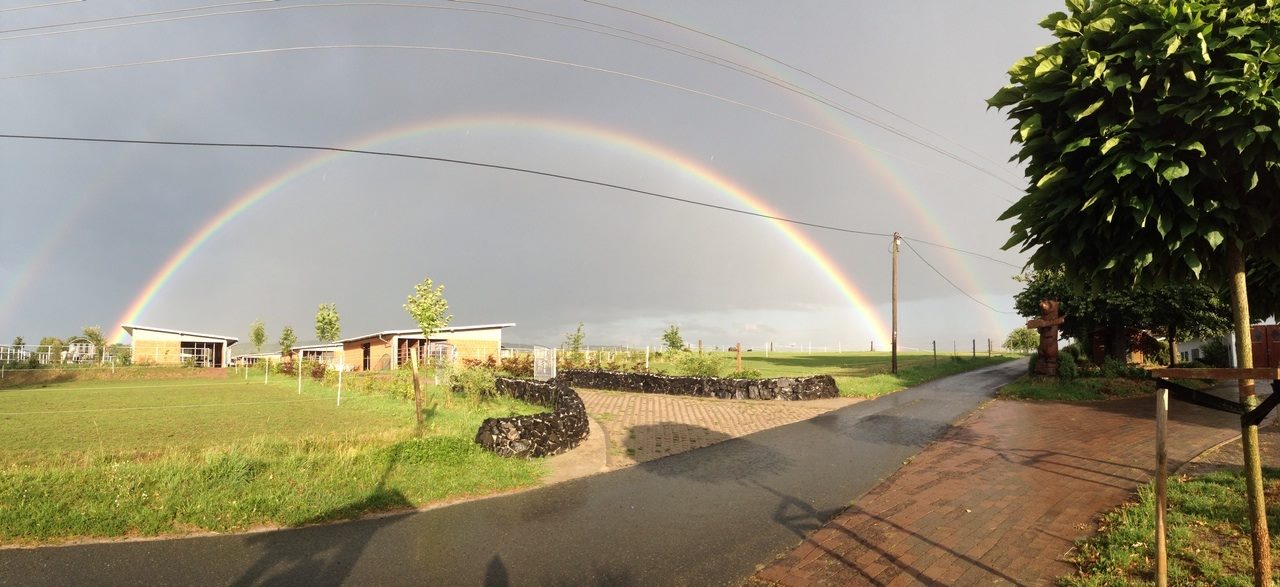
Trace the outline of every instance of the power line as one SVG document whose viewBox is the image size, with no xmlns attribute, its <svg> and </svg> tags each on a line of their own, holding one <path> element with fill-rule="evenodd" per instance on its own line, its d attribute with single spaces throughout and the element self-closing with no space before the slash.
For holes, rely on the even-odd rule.
<svg viewBox="0 0 1280 587">
<path fill-rule="evenodd" d="M 964 145 L 928 128 L 893 110 L 888 108 L 814 73 L 732 40 L 691 26 L 636 10 L 613 5 L 596 0 L 581 0 L 586 3 L 630 14 L 658 22 L 727 44 L 750 53 L 808 77 L 849 96 L 947 141 L 997 166 L 1002 164 L 991 160 Z M 1015 186 L 1020 190 L 1024 188 L 1020 186 Z"/>
<path fill-rule="evenodd" d="M 904 244 L 928 267 L 955 289 L 966 297 L 978 304 L 1000 314 L 1016 314 L 1016 312 L 1011 312 L 999 310 L 969 294 L 958 286 L 931 264 L 908 242 L 902 238 Z"/>
<path fill-rule="evenodd" d="M 635 74 L 573 62 L 511 52 L 457 47 L 389 44 L 341 44 L 334 45 L 297 46 L 226 52 L 73 68 L 35 72 L 5 76 L 0 76 L 0 80 L 9 80 L 162 64 L 241 56 L 321 50 L 365 49 L 382 50 L 418 50 L 473 54 L 511 58 L 579 69 L 640 81 L 716 100 L 754 111 L 822 133 L 842 141 L 862 145 L 857 140 L 826 128 L 752 104 L 710 92 Z M 862 144 L 867 149 L 884 152 Z M 1011 203 L 1008 199 L 999 198 Z"/>
<path fill-rule="evenodd" d="M 828 231 L 867 236 L 892 237 L 890 233 L 854 229 L 798 220 L 713 204 L 612 183 L 550 172 L 505 165 L 442 157 L 394 152 L 324 146 L 264 143 L 188 141 L 173 141 L 44 135 L 0 134 L 0 138 L 27 140 L 151 145 L 160 146 L 180 146 L 323 151 L 421 160 L 462 165 L 521 173 L 598 186 L 676 202 L 761 218 Z M 901 236 L 904 242 L 908 240 L 974 256 L 1017 268 L 1017 266 L 980 253 Z M 936 272 L 942 275 L 937 269 L 929 265 Z"/>
<path fill-rule="evenodd" d="M 450 158 L 394 152 L 322 146 L 282 144 L 148 140 L 40 135 L 0 134 L 0 138 L 76 142 L 231 148 L 246 148 L 320 151 L 422 160 L 507 171 L 557 179 L 619 190 L 650 197 L 818 229 L 851 234 L 881 237 L 890 237 L 888 233 L 851 229 L 797 220 L 679 197 L 602 181 L 592 180 L 569 175 L 498 164 Z"/>
<path fill-rule="evenodd" d="M 93 19 L 44 25 L 10 29 L 0 30 L 0 34 L 38 30 L 104 22 L 170 14 L 189 12 L 241 5 L 273 2 L 277 0 L 244 0 L 239 2 L 228 3 L 154 12 Z"/>
<path fill-rule="evenodd" d="M 361 2 L 295 5 L 237 10 L 164 18 L 75 29 L 1 37 L 0 41 L 40 36 L 52 35 L 239 14 L 317 8 L 348 7 L 370 7 L 448 10 L 489 14 L 573 29 L 607 36 L 675 53 L 750 76 L 813 101 L 967 166 L 1021 192 L 1023 186 L 1009 181 L 993 172 L 943 148 L 918 138 L 883 122 L 846 108 L 808 89 L 749 66 L 690 47 L 626 29 L 588 20 L 494 3 L 465 0 L 450 0 L 460 3 L 494 7 L 591 25 L 618 32 L 609 32 L 557 21 L 490 10 L 401 3 Z M 13 79 L 88 70 L 92 68 L 78 68 L 0 78 Z M 135 18 L 181 11 L 167 11 L 162 13 L 151 13 L 85 22 Z M 921 128 L 926 128 L 881 107 L 879 107 Z M 874 105 L 865 98 L 849 93 L 857 98 Z M 201 8 L 209 9 L 228 5 L 215 5 Z M 992 195 L 1008 203 L 1013 201 Z M 80 23 L 47 26 L 69 26 Z M 149 61 L 135 64 L 156 63 Z"/>
<path fill-rule="evenodd" d="M 0 8 L 0 12 L 7 12 L 48 7 L 82 2 L 85 0 L 63 0 L 61 1 L 16 7 L 4 8 Z"/>
<path fill-rule="evenodd" d="M 922 240 L 903 236 L 903 240 L 912 240 L 920 244 L 936 247 L 966 254 L 991 261 L 1000 264 L 1016 269 L 1021 270 L 1026 266 L 1013 264 L 988 255 L 972 251 L 951 246 Z"/>
</svg>

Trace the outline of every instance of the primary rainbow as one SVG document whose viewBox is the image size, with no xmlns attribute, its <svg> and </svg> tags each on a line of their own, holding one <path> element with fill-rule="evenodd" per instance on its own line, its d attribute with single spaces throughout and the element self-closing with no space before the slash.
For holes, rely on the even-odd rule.
<svg viewBox="0 0 1280 587">
<path fill-rule="evenodd" d="M 347 147 L 360 149 L 386 142 L 434 132 L 482 127 L 527 128 L 583 140 L 596 141 L 660 161 L 734 198 L 753 211 L 770 216 L 783 216 L 758 197 L 702 164 L 672 150 L 617 131 L 561 120 L 487 116 L 479 118 L 461 118 L 430 122 L 378 132 L 353 142 Z M 139 317 L 177 271 L 197 250 L 224 226 L 255 204 L 297 178 L 335 159 L 349 155 L 341 153 L 323 153 L 289 168 L 240 196 L 191 235 L 156 272 L 116 322 L 120 324 L 137 323 Z M 771 220 L 771 224 L 807 256 L 851 304 L 856 315 L 879 341 L 890 339 L 887 328 L 867 298 L 851 279 L 844 274 L 827 254 L 795 226 L 784 222 Z M 122 331 L 115 336 L 115 342 L 122 342 L 125 335 Z"/>
</svg>

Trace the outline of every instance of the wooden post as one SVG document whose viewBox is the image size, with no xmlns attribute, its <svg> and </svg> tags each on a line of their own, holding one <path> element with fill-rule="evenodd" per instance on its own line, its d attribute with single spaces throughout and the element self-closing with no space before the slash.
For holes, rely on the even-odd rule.
<svg viewBox="0 0 1280 587">
<path fill-rule="evenodd" d="M 992 357 L 992 343 L 990 338 L 988 338 L 987 341 L 987 349 L 988 357 Z"/>
<path fill-rule="evenodd" d="M 1167 504 L 1167 461 L 1166 438 L 1168 410 L 1168 398 L 1169 392 L 1167 388 L 1158 388 L 1156 398 L 1156 457 L 1157 461 L 1156 482 L 1156 587 L 1167 587 L 1168 576 L 1165 516 Z"/>
<path fill-rule="evenodd" d="M 932 340 L 932 347 L 933 361 L 935 367 L 937 364 L 937 357 L 936 340 Z"/>
<path fill-rule="evenodd" d="M 650 349 L 649 345 L 646 345 L 645 354 L 645 368 L 647 372 L 650 368 Z"/>
<path fill-rule="evenodd" d="M 342 385 L 343 373 L 345 364 L 340 362 L 338 370 L 338 379 L 337 398 L 336 405 L 340 407 L 341 401 Z"/>
<path fill-rule="evenodd" d="M 976 337 L 975 339 L 971 339 L 972 341 L 972 358 L 976 358 Z"/>
<path fill-rule="evenodd" d="M 422 408 L 423 400 L 419 378 L 418 359 L 417 353 L 413 351 L 411 359 L 412 381 L 415 401 L 416 421 L 420 427 L 424 422 Z"/>
<path fill-rule="evenodd" d="M 899 245 L 901 238 L 898 232 L 894 231 L 893 240 L 891 247 L 892 259 L 892 273 L 891 312 L 892 317 L 891 360 L 891 374 L 898 374 L 898 261 Z"/>
<path fill-rule="evenodd" d="M 271 358 L 267 357 L 265 362 L 264 371 L 264 384 L 268 384 L 269 380 L 270 359 Z"/>
<path fill-rule="evenodd" d="M 297 382 L 297 393 L 300 394 L 302 389 L 302 373 L 303 369 L 302 367 L 303 363 L 301 359 L 301 350 L 298 353 L 298 359 L 294 363 L 295 368 L 297 372 L 298 377 Z"/>
<path fill-rule="evenodd" d="M 741 373 L 742 371 L 742 343 L 738 342 L 736 346 L 736 372 Z"/>
<path fill-rule="evenodd" d="M 698 342 L 698 354 L 701 355 L 703 354 L 703 343 L 701 339 L 699 339 Z"/>
</svg>

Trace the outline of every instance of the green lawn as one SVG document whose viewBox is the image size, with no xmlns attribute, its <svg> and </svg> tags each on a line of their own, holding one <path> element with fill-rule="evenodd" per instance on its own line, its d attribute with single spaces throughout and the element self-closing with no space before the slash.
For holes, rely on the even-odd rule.
<svg viewBox="0 0 1280 587">
<path fill-rule="evenodd" d="M 954 358 L 948 354 L 940 354 L 935 359 L 932 353 L 910 352 L 899 353 L 899 374 L 891 374 L 891 354 L 886 352 L 804 353 L 771 353 L 766 358 L 762 352 L 743 353 L 743 369 L 759 371 L 764 377 L 799 376 L 828 374 L 833 376 L 842 395 L 848 397 L 875 397 L 941 377 L 1005 362 L 1023 355 L 997 354 L 988 358 L 985 353 L 979 353 L 976 358 L 963 354 Z M 733 364 L 734 353 L 715 353 L 727 357 L 729 366 Z M 662 369 L 667 363 L 655 362 L 653 368 Z"/>
<path fill-rule="evenodd" d="M 260 372 L 247 383 L 240 378 L 71 382 L 0 391 L 0 543 L 47 543 L 82 537 L 144 536 L 198 530 L 231 531 L 259 525 L 295 525 L 356 516 L 372 511 L 419 506 L 441 500 L 535 485 L 545 470 L 541 462 L 498 458 L 473 444 L 474 433 L 483 418 L 544 410 L 502 398 L 475 406 L 428 385 L 428 422 L 421 431 L 415 427 L 412 403 L 384 395 L 345 393 L 340 407 L 335 404 L 336 389 L 310 382 L 297 394 L 296 380 L 277 377 L 263 385 Z"/>
<path fill-rule="evenodd" d="M 1169 582 L 1173 585 L 1252 586 L 1252 564 L 1243 475 L 1237 471 L 1220 471 L 1201 476 L 1171 479 L 1169 486 L 1167 525 Z M 1104 515 L 1100 521 L 1098 534 L 1078 544 L 1072 555 L 1080 569 L 1077 575 L 1061 578 L 1060 584 L 1085 587 L 1151 585 L 1154 577 L 1154 492 L 1149 484 L 1140 489 L 1138 502 L 1128 504 Z M 1264 469 L 1265 495 L 1274 496 L 1280 489 L 1280 470 Z M 1268 503 L 1268 525 L 1273 535 L 1280 526 L 1280 510 L 1275 503 Z M 1280 557 L 1280 543 L 1272 541 L 1272 558 Z"/>
<path fill-rule="evenodd" d="M 1155 381 L 1150 379 L 1134 379 L 1114 377 L 1085 377 L 1073 379 L 1063 379 L 1024 375 L 1017 380 L 1001 388 L 999 392 L 1000 397 L 1014 399 L 1060 401 L 1086 401 L 1132 397 L 1155 392 Z"/>
</svg>

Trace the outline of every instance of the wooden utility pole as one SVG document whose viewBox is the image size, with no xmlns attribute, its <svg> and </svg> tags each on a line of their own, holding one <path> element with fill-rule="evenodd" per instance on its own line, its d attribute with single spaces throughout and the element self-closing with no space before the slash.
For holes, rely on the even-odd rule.
<svg viewBox="0 0 1280 587">
<path fill-rule="evenodd" d="M 892 309 L 891 368 L 891 373 L 898 374 L 898 261 L 899 245 L 901 238 L 899 232 L 893 233 L 893 241 L 891 249 L 892 257 L 892 288 L 891 305 Z"/>
</svg>

